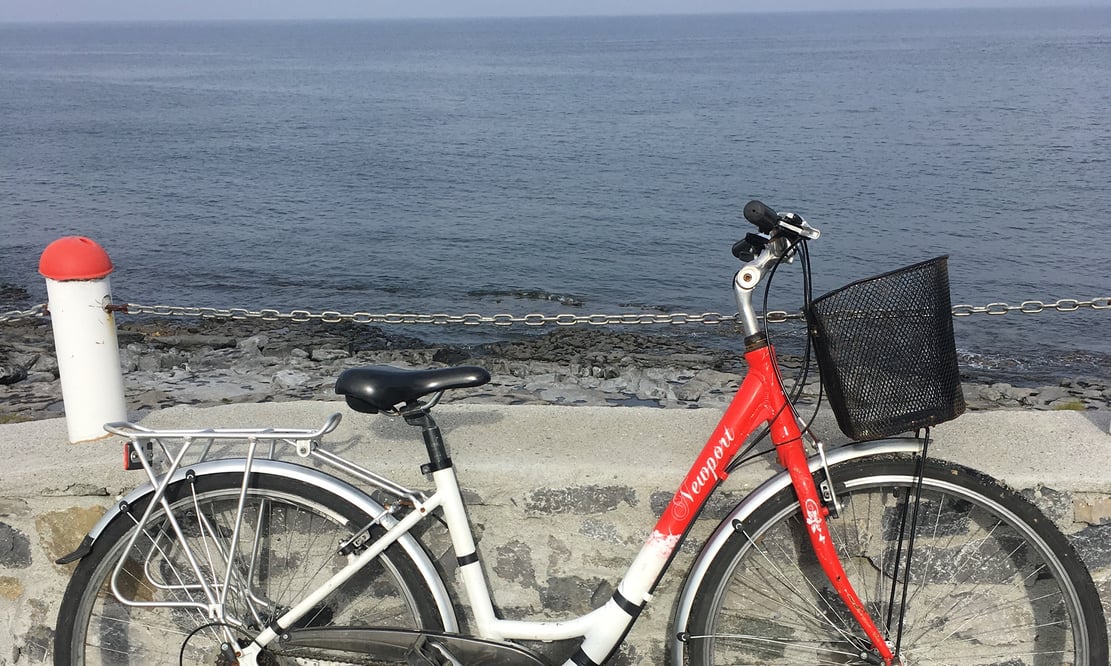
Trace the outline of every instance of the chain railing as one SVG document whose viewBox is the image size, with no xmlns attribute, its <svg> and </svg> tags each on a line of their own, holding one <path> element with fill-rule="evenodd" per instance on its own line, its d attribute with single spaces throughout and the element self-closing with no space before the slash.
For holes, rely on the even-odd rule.
<svg viewBox="0 0 1111 666">
<path fill-rule="evenodd" d="M 1084 301 L 1076 299 L 1061 299 L 1049 303 L 1037 300 L 1024 301 L 1018 305 L 1010 305 L 1000 302 L 990 303 L 984 306 L 956 305 L 952 308 L 954 317 L 970 316 L 975 314 L 1004 315 L 1013 312 L 1017 312 L 1025 314 L 1037 314 L 1047 311 L 1070 312 L 1088 308 L 1098 310 L 1111 309 L 1111 297 L 1102 297 Z"/>
<path fill-rule="evenodd" d="M 196 307 L 192 306 L 146 305 L 127 303 L 110 306 L 111 311 L 125 314 L 176 317 L 239 319 L 258 319 L 266 321 L 277 321 L 374 324 L 395 325 L 453 325 L 476 326 L 484 325 L 503 326 L 521 325 L 534 327 L 551 325 L 560 326 L 591 325 L 682 325 L 691 324 L 714 325 L 736 323 L 738 315 L 709 312 L 694 314 L 687 313 L 555 314 L 532 313 L 522 315 L 504 314 L 388 313 L 294 310 Z M 1111 296 L 1086 300 L 1068 298 L 1050 302 L 1029 299 L 1017 305 L 995 302 L 980 306 L 961 304 L 952 306 L 952 315 L 957 318 L 980 314 L 997 316 L 1012 313 L 1037 314 L 1049 311 L 1070 312 L 1086 309 L 1111 310 Z M 40 304 L 23 311 L 17 310 L 0 313 L 0 323 L 49 316 L 47 304 Z M 760 316 L 770 323 L 780 323 L 803 318 L 802 313 L 774 310 Z"/>
<path fill-rule="evenodd" d="M 4 323 L 8 322 L 45 316 L 48 312 L 46 304 L 40 304 L 34 306 L 27 310 L 21 311 L 17 310 L 4 312 L 0 312 L 0 323 Z"/>
<path fill-rule="evenodd" d="M 569 313 L 553 314 L 532 313 L 523 315 L 503 314 L 486 315 L 474 313 L 457 314 L 387 313 L 354 312 L 293 310 L 285 312 L 274 309 L 249 310 L 244 309 L 182 308 L 170 306 L 150 306 L 126 304 L 126 312 L 130 314 L 143 314 L 159 316 L 192 316 L 239 319 L 286 320 L 297 322 L 319 321 L 326 323 L 347 322 L 365 324 L 416 324 L 476 326 L 481 325 L 507 326 L 518 325 L 533 326 L 616 325 L 691 324 L 695 323 L 712 325 L 735 322 L 737 316 L 713 312 L 696 314 L 682 313 L 639 313 L 578 315 Z M 786 321 L 791 318 L 800 318 L 802 314 L 792 314 L 781 310 L 766 314 L 770 322 Z"/>
</svg>

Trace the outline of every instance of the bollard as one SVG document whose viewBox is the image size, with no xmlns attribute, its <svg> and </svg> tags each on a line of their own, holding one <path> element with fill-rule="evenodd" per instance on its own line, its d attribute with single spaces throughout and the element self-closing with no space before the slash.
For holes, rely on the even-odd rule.
<svg viewBox="0 0 1111 666">
<path fill-rule="evenodd" d="M 39 271 L 46 279 L 49 309 L 54 335 L 69 441 L 75 443 L 108 437 L 102 426 L 106 423 L 126 420 L 126 407 L 114 315 L 106 308 L 111 304 L 109 274 L 113 269 L 112 262 L 103 248 L 89 238 L 73 236 L 61 238 L 49 244 L 40 257 Z"/>
</svg>

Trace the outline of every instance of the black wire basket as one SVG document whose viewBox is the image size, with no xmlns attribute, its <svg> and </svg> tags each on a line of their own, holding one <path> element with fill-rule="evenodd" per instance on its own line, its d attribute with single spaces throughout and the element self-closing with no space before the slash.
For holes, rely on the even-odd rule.
<svg viewBox="0 0 1111 666">
<path fill-rule="evenodd" d="M 853 440 L 877 439 L 952 420 L 964 412 L 965 404 L 961 388 L 954 339 L 946 255 L 853 283 L 813 300 L 807 314 L 809 331 L 818 359 L 822 381 L 841 430 Z"/>
</svg>

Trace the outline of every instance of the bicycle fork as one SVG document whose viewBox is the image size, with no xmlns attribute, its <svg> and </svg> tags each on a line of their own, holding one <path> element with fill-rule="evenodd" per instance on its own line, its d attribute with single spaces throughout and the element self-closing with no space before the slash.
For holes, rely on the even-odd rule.
<svg viewBox="0 0 1111 666">
<path fill-rule="evenodd" d="M 762 378 L 765 384 L 763 391 L 757 391 L 760 395 L 767 396 L 767 403 L 763 407 L 770 415 L 771 435 L 779 462 L 787 471 L 796 493 L 811 545 L 823 571 L 836 592 L 871 643 L 876 654 L 861 653 L 860 658 L 867 662 L 892 666 L 900 662 L 848 579 L 832 538 L 827 521 L 830 511 L 819 490 L 810 470 L 801 432 L 793 407 L 787 402 L 773 367 L 774 353 L 769 346 L 751 351 L 746 357 L 750 364 L 750 373 Z M 831 493 L 833 480 L 827 477 Z"/>
<path fill-rule="evenodd" d="M 828 528 L 827 519 L 831 511 L 822 499 L 809 468 L 807 458 L 799 435 L 783 444 L 776 444 L 777 456 L 787 470 L 798 498 L 810 543 L 827 578 L 871 643 L 877 655 L 862 652 L 859 657 L 866 662 L 889 666 L 900 663 L 849 581 Z M 793 422 L 794 415 L 791 411 L 792 426 L 797 433 L 798 429 Z M 826 481 L 832 484 L 832 478 Z"/>
</svg>

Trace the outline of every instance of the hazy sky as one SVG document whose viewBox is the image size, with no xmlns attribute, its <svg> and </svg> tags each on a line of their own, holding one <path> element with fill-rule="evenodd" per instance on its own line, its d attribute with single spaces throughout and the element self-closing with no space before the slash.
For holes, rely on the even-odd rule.
<svg viewBox="0 0 1111 666">
<path fill-rule="evenodd" d="M 0 0 L 0 22 L 23 21 L 93 21 L 138 20 L 366 18 L 459 17 L 688 13 L 755 11 L 792 11 L 826 9 L 878 9 L 962 7 L 1111 5 L 1110 0 L 380 0 L 157 0 Z"/>
</svg>

